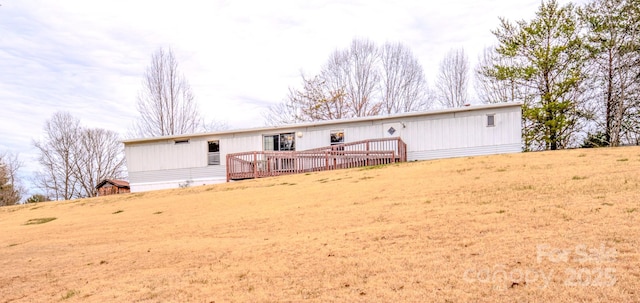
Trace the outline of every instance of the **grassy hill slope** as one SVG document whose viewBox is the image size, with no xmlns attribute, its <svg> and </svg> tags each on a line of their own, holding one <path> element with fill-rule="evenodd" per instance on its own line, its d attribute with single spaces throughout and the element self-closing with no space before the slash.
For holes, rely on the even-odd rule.
<svg viewBox="0 0 640 303">
<path fill-rule="evenodd" d="M 407 163 L 378 167 L 279 177 L 199 187 L 60 202 L 34 204 L 0 208 L 0 302 L 227 302 L 231 301 L 276 302 L 298 301 L 380 302 L 514 302 L 577 301 L 640 302 L 640 147 L 609 149 L 574 150 L 463 158 Z"/>
</svg>

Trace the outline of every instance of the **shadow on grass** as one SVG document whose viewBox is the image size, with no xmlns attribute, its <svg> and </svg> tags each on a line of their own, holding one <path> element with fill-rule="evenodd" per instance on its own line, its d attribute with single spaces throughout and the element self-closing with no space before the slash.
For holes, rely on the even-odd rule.
<svg viewBox="0 0 640 303">
<path fill-rule="evenodd" d="M 58 219 L 55 217 L 47 217 L 45 218 L 37 218 L 28 220 L 25 224 L 25 225 L 29 225 L 42 224 Z"/>
</svg>

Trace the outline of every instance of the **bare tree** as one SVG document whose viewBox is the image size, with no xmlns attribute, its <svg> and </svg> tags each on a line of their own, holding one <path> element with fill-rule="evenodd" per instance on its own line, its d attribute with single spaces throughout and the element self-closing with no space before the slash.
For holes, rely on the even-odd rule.
<svg viewBox="0 0 640 303">
<path fill-rule="evenodd" d="M 206 132 L 212 132 L 216 131 L 227 130 L 229 129 L 229 125 L 225 122 L 218 121 L 214 120 L 211 120 L 207 122 L 203 120 L 203 122 L 201 126 L 201 131 Z"/>
<path fill-rule="evenodd" d="M 0 206 L 11 205 L 17 204 L 20 200 L 25 191 L 21 185 L 17 174 L 23 163 L 19 159 L 17 154 L 9 153 L 0 154 Z"/>
<path fill-rule="evenodd" d="M 83 129 L 80 133 L 78 142 L 74 150 L 74 157 L 76 160 L 74 164 L 73 173 L 81 188 L 83 196 L 93 197 L 97 195 L 95 187 L 98 183 L 105 179 L 112 178 L 121 178 L 124 174 L 124 165 L 125 161 L 122 155 L 123 146 L 119 139 L 119 135 L 115 132 L 102 129 Z"/>
<path fill-rule="evenodd" d="M 334 51 L 330 56 L 328 61 L 324 66 L 319 76 L 327 87 L 328 91 L 344 93 L 344 101 L 349 117 L 359 117 L 377 115 L 380 110 L 380 104 L 376 95 L 379 78 L 378 62 L 379 54 L 376 46 L 372 41 L 365 39 L 354 39 L 351 44 L 350 48 L 341 50 Z"/>
<path fill-rule="evenodd" d="M 431 96 L 422 67 L 413 54 L 410 49 L 401 43 L 386 43 L 381 49 L 380 55 L 381 59 L 381 76 L 380 83 L 382 110 L 387 114 L 416 111 L 430 108 L 432 100 Z"/>
<path fill-rule="evenodd" d="M 108 130 L 83 128 L 80 125 L 80 121 L 67 112 L 58 112 L 53 115 L 52 119 L 45 122 L 45 136 L 43 140 L 33 143 L 40 153 L 39 161 L 43 169 L 36 174 L 36 184 L 45 192 L 45 196 L 55 200 L 67 200 L 77 198 L 96 196 L 95 185 L 105 178 L 119 178 L 123 176 L 124 166 L 124 158 L 122 154 L 122 146 L 116 133 Z"/>
<path fill-rule="evenodd" d="M 19 154 L 11 152 L 5 152 L 4 154 L 0 154 L 0 162 L 4 163 L 8 173 L 10 183 L 13 184 L 14 188 L 20 196 L 26 194 L 26 190 L 20 179 L 18 175 L 19 170 L 23 167 L 24 163 L 22 160 L 20 160 Z"/>
<path fill-rule="evenodd" d="M 594 64 L 594 71 L 590 73 L 592 80 L 596 82 L 597 92 L 599 96 L 598 112 L 603 119 L 598 119 L 604 134 L 604 143 L 613 146 L 617 146 L 624 142 L 629 143 L 638 142 L 632 138 L 640 135 L 637 115 L 640 96 L 640 85 L 638 81 L 640 57 L 640 10 L 638 6 L 638 1 L 628 0 L 597 0 L 590 3 L 578 12 L 587 29 L 586 44 L 591 56 L 590 62 Z"/>
<path fill-rule="evenodd" d="M 505 61 L 510 59 L 503 56 L 499 56 L 496 52 L 494 47 L 489 47 L 484 50 L 475 69 L 475 90 L 481 102 L 486 103 L 495 103 L 519 101 L 523 102 L 521 88 L 514 79 L 499 79 L 493 67 L 507 65 Z"/>
<path fill-rule="evenodd" d="M 289 89 L 289 93 L 287 101 L 272 106 L 264 116 L 269 125 L 273 125 L 336 119 L 347 117 L 349 114 L 345 100 L 345 95 L 342 90 L 336 91 L 331 91 L 326 84 L 325 80 L 319 76 L 308 79 L 304 74 L 301 74 L 303 85 L 303 89 L 299 90 Z"/>
<path fill-rule="evenodd" d="M 9 180 L 8 174 L 8 170 L 5 164 L 0 160 L 0 206 L 13 205 L 16 203 L 16 199 L 14 199 L 15 194 L 15 190 L 14 190 L 12 185 Z"/>
<path fill-rule="evenodd" d="M 59 112 L 54 114 L 50 120 L 46 121 L 44 129 L 45 133 L 45 138 L 41 141 L 35 141 L 34 145 L 39 151 L 39 161 L 43 169 L 36 174 L 36 183 L 41 189 L 45 191 L 45 195 L 55 200 L 68 200 L 74 198 L 80 197 L 81 193 L 78 181 L 74 176 L 74 164 L 76 159 L 74 154 L 80 133 L 80 121 L 67 112 Z"/>
<path fill-rule="evenodd" d="M 297 123 L 302 122 L 307 120 L 299 120 L 298 108 L 298 104 L 293 101 L 289 99 L 272 105 L 263 113 L 263 117 L 267 125 L 279 125 L 293 123 Z"/>
<path fill-rule="evenodd" d="M 137 108 L 140 116 L 134 127 L 134 134 L 140 137 L 150 137 L 193 133 L 200 130 L 203 121 L 190 86 L 184 76 L 179 73 L 177 61 L 171 49 L 167 51 L 159 48 L 152 56 L 151 64 L 147 69 L 143 83 L 143 87 L 139 94 Z"/>
<path fill-rule="evenodd" d="M 450 50 L 440 63 L 439 73 L 436 82 L 436 87 L 438 91 L 441 105 L 448 108 L 464 106 L 467 102 L 468 94 L 468 85 L 469 63 L 463 48 Z"/>
<path fill-rule="evenodd" d="M 290 89 L 286 101 L 272 106 L 265 116 L 268 124 L 279 124 L 377 115 L 383 113 L 389 114 L 422 110 L 430 107 L 432 99 L 422 68 L 410 50 L 402 44 L 387 43 L 380 48 L 367 39 L 354 39 L 348 49 L 334 51 L 318 75 L 312 78 L 302 75 L 303 89 Z"/>
</svg>

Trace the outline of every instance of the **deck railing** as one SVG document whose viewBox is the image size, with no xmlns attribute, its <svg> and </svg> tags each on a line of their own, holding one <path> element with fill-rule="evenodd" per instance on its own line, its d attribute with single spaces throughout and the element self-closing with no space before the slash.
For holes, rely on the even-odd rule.
<svg viewBox="0 0 640 303">
<path fill-rule="evenodd" d="M 391 138 L 387 139 L 377 139 L 367 140 L 302 151 L 259 151 L 229 154 L 226 158 L 227 181 L 254 178 L 258 178 L 291 174 L 340 169 L 386 164 L 406 161 L 406 144 L 399 138 Z"/>
<path fill-rule="evenodd" d="M 308 151 L 382 151 L 394 151 L 401 158 L 397 160 L 401 162 L 406 162 L 406 144 L 398 137 L 393 138 L 385 138 L 373 139 L 351 142 L 352 143 L 340 144 L 307 150 Z"/>
</svg>

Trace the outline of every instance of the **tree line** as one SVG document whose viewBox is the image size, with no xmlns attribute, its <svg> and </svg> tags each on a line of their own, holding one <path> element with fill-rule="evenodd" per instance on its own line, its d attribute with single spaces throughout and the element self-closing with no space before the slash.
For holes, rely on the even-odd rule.
<svg viewBox="0 0 640 303">
<path fill-rule="evenodd" d="M 492 32 L 499 42 L 480 55 L 478 64 L 472 72 L 463 48 L 450 50 L 441 61 L 433 90 L 427 83 L 421 66 L 408 47 L 402 44 L 387 43 L 381 46 L 362 38 L 354 39 L 350 47 L 332 52 L 317 75 L 310 76 L 302 74 L 302 88 L 290 88 L 286 100 L 269 108 L 265 115 L 267 122 L 273 125 L 278 124 L 407 112 L 427 109 L 437 105 L 443 107 L 459 107 L 469 103 L 469 77 L 473 73 L 475 91 L 481 103 L 494 103 L 515 101 L 523 103 L 523 141 L 525 150 L 552 150 L 572 147 L 615 146 L 640 143 L 640 0 L 595 0 L 583 6 L 569 4 L 562 6 L 554 0 L 542 2 L 533 19 L 513 21 L 500 17 L 500 26 Z"/>
<path fill-rule="evenodd" d="M 42 140 L 34 140 L 33 145 L 38 150 L 38 162 L 40 166 L 32 182 L 40 192 L 23 200 L 26 190 L 18 177 L 17 172 L 23 164 L 14 153 L 0 154 L 0 206 L 35 202 L 66 200 L 97 196 L 96 185 L 104 179 L 119 179 L 127 176 L 121 135 L 111 130 L 83 126 L 79 119 L 67 112 L 57 112 L 45 123 Z M 212 121 L 207 123 L 201 115 L 188 82 L 179 71 L 178 63 L 172 51 L 160 48 L 151 56 L 151 63 L 147 68 L 137 100 L 138 117 L 127 135 L 131 137 L 152 137 L 209 131 L 226 127 L 226 125 Z"/>
<path fill-rule="evenodd" d="M 432 99 L 422 67 L 408 47 L 400 43 L 387 43 L 380 46 L 367 39 L 354 39 L 349 48 L 333 52 L 318 75 L 311 76 L 301 75 L 303 89 L 290 89 L 286 101 L 270 107 L 265 116 L 267 123 L 272 125 L 367 116 L 422 110 L 429 108 Z"/>
<path fill-rule="evenodd" d="M 640 0 L 596 0 L 581 7 L 570 4 L 562 6 L 554 0 L 542 3 L 533 20 L 512 22 L 503 18 L 500 27 L 493 32 L 500 43 L 487 53 L 477 71 L 478 81 L 487 87 L 494 88 L 499 94 L 485 93 L 487 103 L 500 102 L 506 99 L 523 102 L 523 139 L 526 150 L 555 149 L 584 146 L 618 146 L 622 144 L 639 144 L 640 134 L 640 98 Z"/>
<path fill-rule="evenodd" d="M 595 0 L 583 6 L 569 4 L 562 6 L 555 0 L 542 1 L 533 19 L 512 21 L 501 17 L 499 27 L 491 31 L 499 43 L 484 50 L 472 71 L 464 48 L 451 49 L 440 62 L 433 89 L 429 86 L 421 64 L 406 44 L 389 42 L 379 45 L 365 38 L 355 38 L 349 47 L 333 51 L 317 75 L 301 75 L 301 88 L 290 87 L 285 100 L 265 110 L 264 119 L 271 125 L 419 111 L 437 107 L 459 107 L 469 103 L 470 74 L 479 103 L 495 103 L 516 101 L 523 103 L 523 142 L 525 151 L 558 149 L 574 147 L 615 146 L 626 144 L 640 145 L 640 0 Z M 125 166 L 120 135 L 112 131 L 82 126 L 78 119 L 65 112 L 57 112 L 45 123 L 43 140 L 33 141 L 41 168 L 33 181 L 43 193 L 29 197 L 26 202 L 70 199 L 96 196 L 95 185 L 103 179 L 124 177 Z M 227 127 L 214 121 L 205 123 L 187 79 L 180 73 L 177 60 L 172 51 L 160 48 L 152 56 L 143 79 L 137 102 L 138 118 L 129 132 L 129 137 L 151 137 L 210 131 Z M 16 154 L 0 154 L 0 206 L 19 203 L 26 191 L 17 174 L 22 165 Z"/>
</svg>

